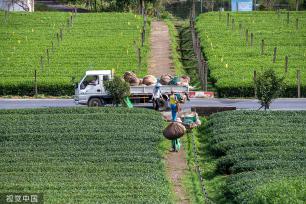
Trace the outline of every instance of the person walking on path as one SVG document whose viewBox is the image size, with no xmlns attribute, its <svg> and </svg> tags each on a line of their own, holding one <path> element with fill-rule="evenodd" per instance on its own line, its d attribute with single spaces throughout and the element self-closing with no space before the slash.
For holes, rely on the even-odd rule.
<svg viewBox="0 0 306 204">
<path fill-rule="evenodd" d="M 172 116 L 172 122 L 176 122 L 177 114 L 177 107 L 178 101 L 177 97 L 174 93 L 174 91 L 171 91 L 170 100 L 170 104 Z M 180 140 L 178 137 L 177 139 L 173 139 L 171 140 L 172 144 L 172 151 L 174 151 L 178 152 L 180 149 Z"/>
<path fill-rule="evenodd" d="M 161 100 L 162 96 L 160 88 L 161 84 L 159 83 L 157 83 L 153 90 L 153 105 L 155 106 L 153 106 L 155 110 L 159 110 L 160 104 L 161 104 Z"/>
</svg>

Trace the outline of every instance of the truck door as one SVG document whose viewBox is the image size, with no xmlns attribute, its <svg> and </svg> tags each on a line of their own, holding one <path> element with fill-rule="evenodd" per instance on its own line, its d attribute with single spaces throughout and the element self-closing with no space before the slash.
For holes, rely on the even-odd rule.
<svg viewBox="0 0 306 204">
<path fill-rule="evenodd" d="M 102 78 L 101 82 L 101 91 L 102 95 L 107 95 L 104 85 L 104 81 L 105 82 L 110 80 L 110 76 L 108 75 L 104 75 L 100 77 Z"/>
<path fill-rule="evenodd" d="M 101 85 L 101 80 L 99 76 L 100 75 L 87 75 L 83 80 L 80 85 L 80 100 L 86 100 L 92 95 L 100 95 L 102 90 Z"/>
</svg>

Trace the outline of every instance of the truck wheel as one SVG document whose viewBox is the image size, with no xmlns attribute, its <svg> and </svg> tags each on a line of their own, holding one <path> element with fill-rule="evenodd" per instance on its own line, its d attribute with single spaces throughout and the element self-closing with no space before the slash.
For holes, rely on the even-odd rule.
<svg viewBox="0 0 306 204">
<path fill-rule="evenodd" d="M 103 100 L 99 98 L 91 98 L 88 103 L 88 106 L 91 107 L 100 107 L 104 105 Z"/>
</svg>

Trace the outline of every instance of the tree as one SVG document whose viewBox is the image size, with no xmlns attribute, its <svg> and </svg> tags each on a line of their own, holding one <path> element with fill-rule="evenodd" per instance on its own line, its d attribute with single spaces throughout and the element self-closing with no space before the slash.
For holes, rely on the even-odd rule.
<svg viewBox="0 0 306 204">
<path fill-rule="evenodd" d="M 284 85 L 283 80 L 284 82 L 284 77 L 278 77 L 273 69 L 269 69 L 261 73 L 259 73 L 257 78 L 255 81 L 255 87 L 257 95 L 258 100 L 260 101 L 261 105 L 260 109 L 263 107 L 268 110 L 273 99 L 277 98 L 280 94 L 282 89 L 283 89 Z"/>
<path fill-rule="evenodd" d="M 123 100 L 125 97 L 130 95 L 130 87 L 128 83 L 118 76 L 116 76 L 110 81 L 106 81 L 104 84 L 106 90 L 110 95 L 113 99 L 113 103 L 115 103 L 117 107 L 118 105 L 118 104 L 123 102 Z"/>
</svg>

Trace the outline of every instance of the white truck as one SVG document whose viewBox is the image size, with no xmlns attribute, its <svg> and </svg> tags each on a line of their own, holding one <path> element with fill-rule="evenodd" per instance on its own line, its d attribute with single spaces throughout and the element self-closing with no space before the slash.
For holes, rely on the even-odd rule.
<svg viewBox="0 0 306 204">
<path fill-rule="evenodd" d="M 112 80 L 113 74 L 111 70 L 96 70 L 92 71 L 86 71 L 86 73 L 79 83 L 76 84 L 75 89 L 75 94 L 74 99 L 76 104 L 81 104 L 91 106 L 102 106 L 113 103 L 112 97 L 108 94 L 103 85 L 105 81 Z M 135 103 L 152 103 L 153 101 L 152 98 L 155 85 L 150 86 L 146 86 L 130 86 L 130 93 L 131 93 L 130 97 L 131 101 Z M 163 85 L 160 87 L 163 98 L 167 98 L 169 94 L 173 91 L 176 93 L 185 94 L 188 98 L 189 87 L 187 86 Z M 153 106 L 156 104 L 153 102 Z"/>
</svg>

